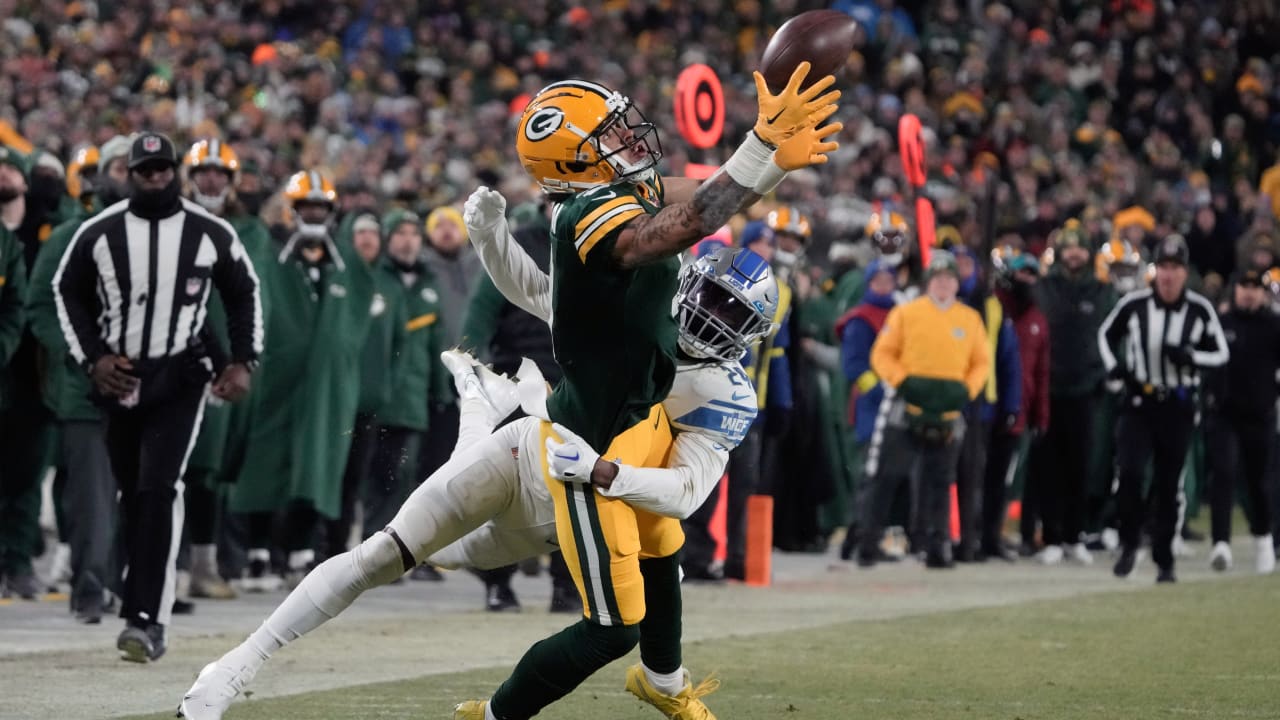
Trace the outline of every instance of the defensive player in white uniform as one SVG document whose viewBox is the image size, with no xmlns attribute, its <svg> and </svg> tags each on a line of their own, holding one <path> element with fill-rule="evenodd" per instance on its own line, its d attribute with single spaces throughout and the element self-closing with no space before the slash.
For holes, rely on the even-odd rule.
<svg viewBox="0 0 1280 720">
<path fill-rule="evenodd" d="M 519 387 L 479 365 L 467 354 L 450 350 L 441 357 L 455 374 L 462 404 L 460 433 L 453 457 L 418 487 L 388 526 L 349 552 L 332 557 L 313 570 L 248 640 L 204 668 L 180 704 L 179 714 L 191 720 L 217 720 L 275 651 L 341 613 L 364 591 L 391 582 L 424 560 L 446 567 L 498 567 L 547 552 L 555 546 L 554 508 L 537 462 L 538 420 L 545 417 L 546 384 L 529 361 L 521 369 Z M 748 347 L 770 331 L 778 292 L 767 263 L 750 251 L 723 249 L 684 267 L 674 309 L 679 319 L 682 361 L 664 406 L 676 434 L 666 469 L 608 466 L 586 442 L 561 426 L 556 428 L 563 442 L 547 439 L 550 473 L 567 482 L 595 482 L 598 493 L 665 516 L 685 518 L 699 507 L 722 476 L 730 450 L 739 443 L 756 415 L 756 395 L 738 361 Z M 497 287 L 513 302 L 545 320 L 550 318 L 550 282 L 508 234 L 501 196 L 482 187 L 467 204 L 469 233 Z M 516 407 L 516 399 L 530 416 L 489 432 Z"/>
</svg>

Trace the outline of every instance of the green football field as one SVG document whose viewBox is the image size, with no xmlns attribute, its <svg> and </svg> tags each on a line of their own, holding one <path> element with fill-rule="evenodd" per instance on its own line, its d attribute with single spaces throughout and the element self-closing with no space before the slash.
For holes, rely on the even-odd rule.
<svg viewBox="0 0 1280 720">
<path fill-rule="evenodd" d="M 1186 718 L 1280 718 L 1280 576 L 1193 583 L 990 608 L 840 624 L 776 634 L 734 637 L 688 644 L 685 664 L 701 670 L 718 670 L 723 686 L 707 702 L 721 720 L 767 718 L 839 720 L 983 718 L 992 720 Z M 505 668 L 440 675 L 272 699 L 239 701 L 226 715 L 227 720 L 326 720 L 335 718 L 448 719 L 456 701 L 485 696 L 505 677 Z M 539 717 L 581 720 L 658 718 L 657 711 L 638 702 L 621 688 L 625 665 L 637 661 L 634 655 L 601 671 L 570 697 L 547 709 Z M 167 713 L 143 716 L 149 719 L 173 717 Z"/>
</svg>

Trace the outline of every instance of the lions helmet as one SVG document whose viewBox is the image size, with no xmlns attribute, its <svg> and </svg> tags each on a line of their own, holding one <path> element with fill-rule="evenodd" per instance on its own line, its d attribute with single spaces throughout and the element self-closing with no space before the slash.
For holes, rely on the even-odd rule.
<svg viewBox="0 0 1280 720">
<path fill-rule="evenodd" d="M 662 150 L 655 128 L 626 96 L 596 83 L 575 80 L 552 83 L 539 92 L 527 105 L 518 124 L 516 147 L 520 162 L 545 192 L 554 194 L 579 192 L 619 182 L 640 182 L 652 177 Z M 641 158 L 633 162 L 625 159 L 626 150 L 643 149 Z"/>
<path fill-rule="evenodd" d="M 726 247 L 716 250 L 683 267 L 674 305 L 679 329 L 678 341 L 682 350 L 694 357 L 726 361 L 739 360 L 751 345 L 771 332 L 779 300 L 778 286 L 768 263 L 759 255 L 747 249 Z"/>
<path fill-rule="evenodd" d="M 238 156 L 230 146 L 216 139 L 203 139 L 194 143 L 184 157 L 183 163 L 186 177 L 191 186 L 192 200 L 211 212 L 217 213 L 222 211 L 227 199 L 231 193 L 240 168 Z M 192 179 L 192 172 L 204 168 L 215 168 L 227 174 L 229 182 L 218 195 L 206 195 L 201 192 Z"/>
</svg>

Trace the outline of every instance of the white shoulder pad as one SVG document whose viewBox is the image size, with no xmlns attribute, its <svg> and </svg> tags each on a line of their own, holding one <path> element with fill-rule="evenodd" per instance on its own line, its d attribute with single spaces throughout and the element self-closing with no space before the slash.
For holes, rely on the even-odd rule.
<svg viewBox="0 0 1280 720">
<path fill-rule="evenodd" d="M 678 364 L 675 380 L 663 405 L 676 432 L 695 432 L 711 438 L 731 449 L 742 441 L 758 412 L 757 395 L 747 375 L 738 362 Z"/>
</svg>

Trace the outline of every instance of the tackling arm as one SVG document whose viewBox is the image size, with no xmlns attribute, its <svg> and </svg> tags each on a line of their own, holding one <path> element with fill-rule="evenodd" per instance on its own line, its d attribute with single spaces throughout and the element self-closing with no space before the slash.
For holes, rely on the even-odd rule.
<svg viewBox="0 0 1280 720">
<path fill-rule="evenodd" d="M 685 519 L 699 508 L 723 476 L 729 457 L 729 448 L 712 438 L 697 432 L 681 432 L 675 437 L 667 468 L 643 468 L 600 461 L 591 477 L 600 495 L 625 500 L 629 505 L 664 516 Z"/>
</svg>

